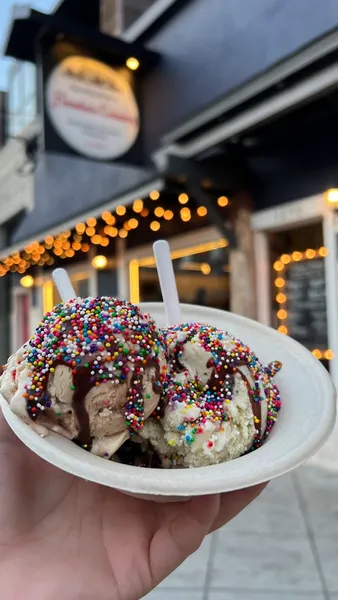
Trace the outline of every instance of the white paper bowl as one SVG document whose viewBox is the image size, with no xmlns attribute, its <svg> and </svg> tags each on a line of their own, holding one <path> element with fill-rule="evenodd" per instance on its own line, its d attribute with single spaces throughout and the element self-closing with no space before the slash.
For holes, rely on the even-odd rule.
<svg viewBox="0 0 338 600">
<path fill-rule="evenodd" d="M 146 497 L 160 501 L 229 491 L 247 487 L 264 482 L 290 471 L 308 459 L 320 449 L 333 430 L 336 413 L 336 394 L 331 378 L 322 365 L 302 346 L 290 338 L 260 324 L 237 315 L 213 309 L 189 305 L 182 305 L 183 320 L 209 324 L 229 331 L 252 348 L 263 363 L 279 360 L 283 363 L 283 369 L 275 378 L 280 389 L 282 405 L 278 420 L 268 440 L 262 447 L 250 454 L 229 462 L 202 468 L 178 470 L 161 470 L 127 466 L 107 461 L 88 453 L 63 437 L 52 433 L 46 438 L 40 437 L 11 412 L 6 401 L 0 396 L 1 406 L 7 422 L 18 437 L 33 451 L 45 460 L 62 469 L 79 477 L 135 495 Z M 142 310 L 151 314 L 160 327 L 165 325 L 164 305 L 157 303 L 141 305 Z"/>
</svg>

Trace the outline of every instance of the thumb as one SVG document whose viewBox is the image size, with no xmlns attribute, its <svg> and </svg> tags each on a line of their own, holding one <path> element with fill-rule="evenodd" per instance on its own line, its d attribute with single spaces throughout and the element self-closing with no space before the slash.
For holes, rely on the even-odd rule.
<svg viewBox="0 0 338 600">
<path fill-rule="evenodd" d="M 152 539 L 150 550 L 150 559 L 154 585 L 156 585 L 174 570 L 190 555 L 197 550 L 208 533 L 219 511 L 220 499 L 219 495 L 197 497 L 185 502 L 172 503 L 165 506 L 166 517 L 162 525 Z"/>
</svg>

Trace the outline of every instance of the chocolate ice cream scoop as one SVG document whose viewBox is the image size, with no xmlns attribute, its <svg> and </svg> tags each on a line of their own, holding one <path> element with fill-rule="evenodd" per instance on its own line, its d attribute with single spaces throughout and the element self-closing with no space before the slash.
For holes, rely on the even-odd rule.
<svg viewBox="0 0 338 600">
<path fill-rule="evenodd" d="M 137 306 L 107 297 L 79 299 L 58 306 L 45 316 L 33 337 L 20 352 L 18 359 L 12 357 L 0 381 L 0 391 L 9 402 L 12 411 L 35 427 L 42 434 L 51 429 L 75 441 L 78 445 L 108 459 L 131 435 L 143 429 L 144 420 L 158 407 L 165 370 L 164 347 L 163 339 L 149 315 L 143 315 Z"/>
</svg>

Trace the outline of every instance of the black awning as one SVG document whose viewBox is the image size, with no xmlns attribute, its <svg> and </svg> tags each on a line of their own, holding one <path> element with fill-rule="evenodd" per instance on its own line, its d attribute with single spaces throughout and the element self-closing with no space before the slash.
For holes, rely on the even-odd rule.
<svg viewBox="0 0 338 600">
<path fill-rule="evenodd" d="M 87 21 L 78 20 L 62 12 L 61 8 L 54 13 L 48 15 L 32 9 L 17 13 L 13 13 L 14 17 L 10 25 L 4 49 L 4 55 L 19 60 L 36 63 L 36 44 L 38 37 L 47 34 L 55 36 L 59 34 L 81 41 L 85 47 L 103 52 L 118 60 L 126 60 L 130 55 L 138 59 L 143 71 L 152 67 L 158 60 L 158 55 L 139 44 L 129 43 L 121 39 L 103 34 L 99 31 L 96 25 L 90 26 Z"/>
<path fill-rule="evenodd" d="M 120 204 L 127 204 L 126 198 L 130 195 L 133 200 L 140 194 L 139 189 L 151 184 L 159 175 L 153 170 L 116 164 L 108 164 L 60 155 L 42 154 L 39 159 L 35 177 L 35 206 L 33 211 L 26 213 L 21 221 L 12 233 L 10 243 L 15 244 L 33 237 L 37 237 L 44 232 L 60 227 L 64 224 L 79 220 L 87 213 L 92 213 L 92 217 L 98 215 L 102 207 L 116 201 Z"/>
</svg>

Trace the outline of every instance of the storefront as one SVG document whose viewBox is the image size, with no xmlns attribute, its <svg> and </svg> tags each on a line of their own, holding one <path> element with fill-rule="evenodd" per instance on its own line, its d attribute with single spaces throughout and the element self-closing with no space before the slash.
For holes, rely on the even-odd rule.
<svg viewBox="0 0 338 600">
<path fill-rule="evenodd" d="M 151 243 L 162 237 L 169 239 L 181 301 L 231 310 L 258 319 L 300 339 L 319 358 L 327 362 L 337 382 L 338 324 L 335 282 L 335 216 L 324 197 L 326 189 L 338 187 L 336 136 L 334 114 L 336 105 L 338 34 L 327 29 L 338 21 L 338 8 L 329 7 L 316 28 L 295 27 L 289 38 L 279 35 L 285 18 L 304 24 L 304 7 L 293 13 L 294 3 L 286 2 L 282 16 L 277 11 L 268 31 L 275 43 L 266 45 L 257 22 L 272 10 L 270 1 L 258 8 L 250 5 L 252 19 L 242 23 L 243 10 L 233 5 L 231 19 L 223 2 L 210 3 L 205 0 L 162 2 L 163 10 L 154 7 L 119 40 L 100 35 L 88 14 L 67 16 L 66 10 L 47 22 L 32 10 L 28 19 L 32 40 L 41 26 L 69 30 L 83 19 L 80 35 L 83 56 L 63 70 L 64 62 L 49 64 L 38 113 L 44 117 L 45 129 L 35 132 L 36 150 L 31 157 L 34 170 L 34 202 L 20 202 L 21 217 L 8 223 L 6 243 L 1 247 L 0 284 L 11 279 L 11 350 L 23 342 L 38 320 L 59 298 L 51 280 L 51 270 L 59 265 L 66 266 L 78 295 L 112 294 L 138 302 L 160 300 Z M 326 292 L 325 311 L 321 295 L 315 309 L 321 317 L 311 324 L 311 335 L 291 321 L 297 299 L 290 310 L 291 284 L 296 278 L 315 302 L 316 289 L 310 286 L 312 277 Z M 98 129 L 92 118 L 94 92 L 110 96 L 122 85 L 118 115 L 110 115 Z M 23 18 L 13 21 L 6 54 L 35 62 L 35 44 L 22 44 L 22 31 L 26 26 Z M 64 102 L 73 85 L 81 86 L 81 102 Z M 118 144 L 105 137 L 113 117 Z M 79 136 L 78 112 L 91 114 Z M 75 116 L 65 129 L 66 108 L 77 111 Z M 98 65 L 88 61 L 88 52 L 97 53 Z M 56 117 L 53 97 L 63 109 Z M 106 141 L 93 140 L 98 131 Z M 228 44 L 237 50 L 230 56 Z M 94 36 L 99 49 L 92 47 Z M 64 40 L 58 32 L 57 42 Z"/>
</svg>

